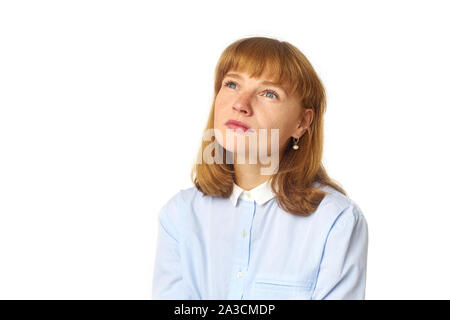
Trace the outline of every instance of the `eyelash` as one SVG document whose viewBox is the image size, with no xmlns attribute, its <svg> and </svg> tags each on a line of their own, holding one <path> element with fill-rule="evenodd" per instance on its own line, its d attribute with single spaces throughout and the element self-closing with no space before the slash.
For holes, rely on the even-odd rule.
<svg viewBox="0 0 450 320">
<path fill-rule="evenodd" d="M 265 91 L 272 94 L 273 94 L 278 100 L 279 96 L 275 91 L 269 89 L 265 89 Z M 237 84 L 233 81 L 229 80 L 230 81 L 226 81 L 224 85 L 225 87 L 229 87 L 227 86 L 232 83 L 235 84 Z"/>
</svg>

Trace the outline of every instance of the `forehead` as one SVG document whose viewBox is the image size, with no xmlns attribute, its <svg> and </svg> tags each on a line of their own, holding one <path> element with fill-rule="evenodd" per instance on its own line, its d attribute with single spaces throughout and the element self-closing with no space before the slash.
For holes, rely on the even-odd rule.
<svg viewBox="0 0 450 320">
<path fill-rule="evenodd" d="M 230 71 L 226 72 L 225 76 L 234 76 L 239 78 L 242 77 L 248 77 L 258 79 L 263 81 L 267 81 L 275 83 L 278 83 L 275 78 L 270 72 L 266 72 L 260 75 L 252 75 L 246 70 L 228 70 Z"/>
</svg>

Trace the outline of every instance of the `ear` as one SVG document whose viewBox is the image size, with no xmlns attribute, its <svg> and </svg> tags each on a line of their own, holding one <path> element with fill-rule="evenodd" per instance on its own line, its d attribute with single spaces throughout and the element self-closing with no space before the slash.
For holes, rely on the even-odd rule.
<svg viewBox="0 0 450 320">
<path fill-rule="evenodd" d="M 313 108 L 305 107 L 302 116 L 294 133 L 293 138 L 300 138 L 307 130 L 311 126 L 314 116 L 314 112 Z"/>
</svg>

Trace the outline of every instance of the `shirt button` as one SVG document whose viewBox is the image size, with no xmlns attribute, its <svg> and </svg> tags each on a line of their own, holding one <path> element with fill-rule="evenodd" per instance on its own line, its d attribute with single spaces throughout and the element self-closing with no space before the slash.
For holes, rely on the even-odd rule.
<svg viewBox="0 0 450 320">
<path fill-rule="evenodd" d="M 239 271 L 237 275 L 239 278 L 242 277 L 242 272 Z"/>
<path fill-rule="evenodd" d="M 242 236 L 245 237 L 246 235 L 245 229 L 242 233 Z"/>
</svg>

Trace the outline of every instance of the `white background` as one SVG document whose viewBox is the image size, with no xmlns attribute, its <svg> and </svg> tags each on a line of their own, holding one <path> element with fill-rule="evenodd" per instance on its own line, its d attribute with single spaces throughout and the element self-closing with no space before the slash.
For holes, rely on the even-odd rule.
<svg viewBox="0 0 450 320">
<path fill-rule="evenodd" d="M 221 53 L 232 41 L 249 36 L 266 36 L 293 43 L 308 57 L 325 85 L 328 95 L 324 163 L 330 176 L 340 182 L 353 200 L 361 207 L 369 225 L 369 242 L 366 299 L 450 299 L 450 282 L 448 181 L 450 177 L 448 166 L 450 45 L 447 37 L 450 26 L 446 1 L 253 1 L 0 1 L 0 299 L 150 299 L 156 239 L 157 213 L 170 197 L 182 189 L 191 187 L 190 172 L 212 102 L 214 68 Z"/>
</svg>

